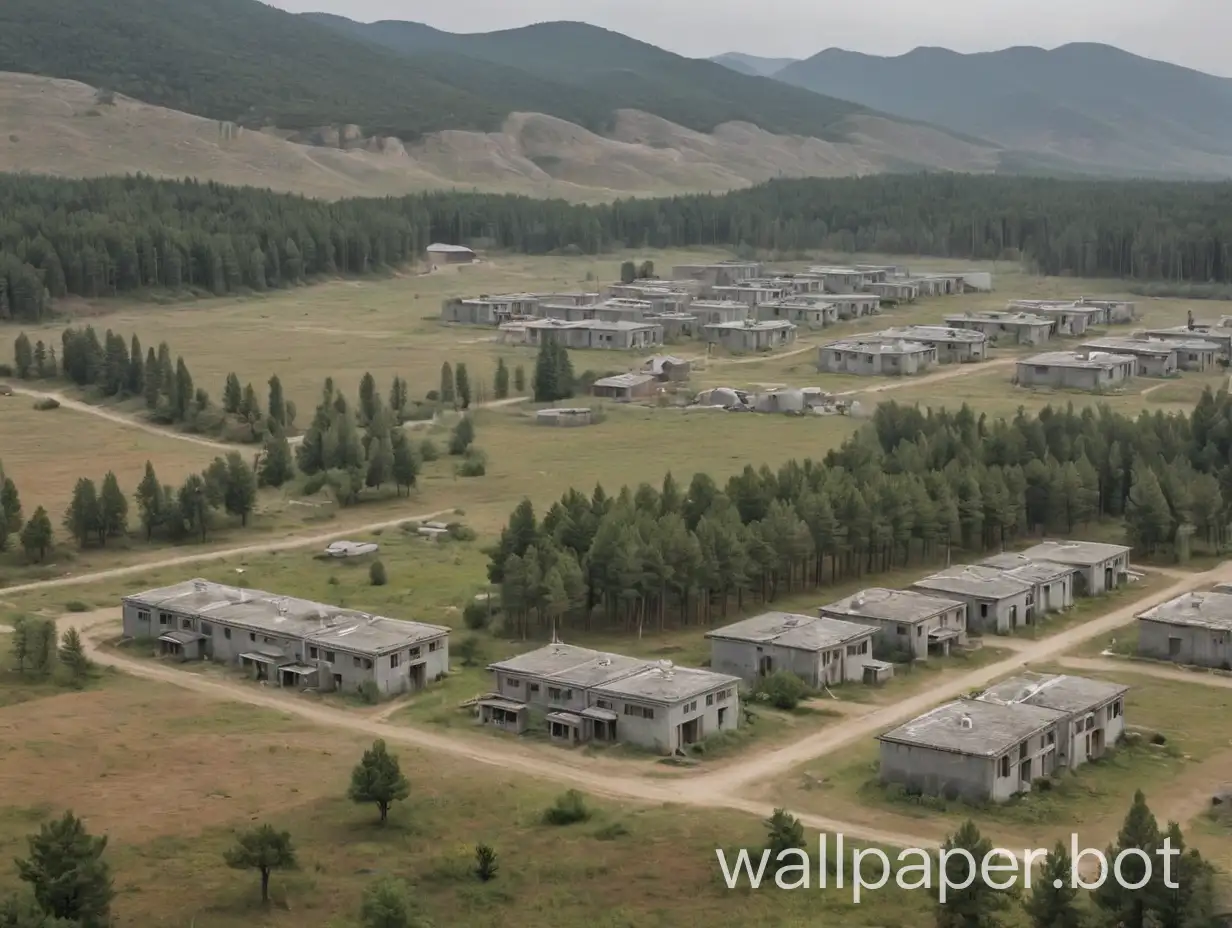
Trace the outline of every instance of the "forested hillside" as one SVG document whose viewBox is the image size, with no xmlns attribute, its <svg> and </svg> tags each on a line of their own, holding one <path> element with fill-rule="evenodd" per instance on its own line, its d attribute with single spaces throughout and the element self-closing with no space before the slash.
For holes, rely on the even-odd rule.
<svg viewBox="0 0 1232 928">
<path fill-rule="evenodd" d="M 455 36 L 405 22 L 369 28 L 335 18 L 320 20 L 289 14 L 252 0 L 108 0 L 8 0 L 0 6 L 0 70 L 72 78 L 145 101 L 220 120 L 295 130 L 356 123 L 365 135 L 412 139 L 442 129 L 496 130 L 509 112 L 542 112 L 597 130 L 610 124 L 615 108 L 639 108 L 703 132 L 729 120 L 748 120 L 767 130 L 821 136 L 835 121 L 865 108 L 766 80 L 737 74 L 710 62 L 683 58 L 611 32 L 578 24 L 558 23 L 480 36 Z M 403 41 L 407 30 L 420 38 Z"/>
<path fill-rule="evenodd" d="M 503 249 L 539 254 L 567 248 L 594 254 L 615 247 L 674 247 L 716 245 L 792 252 L 817 249 L 972 258 L 1022 259 L 1041 273 L 1191 282 L 1232 282 L 1232 184 L 1093 182 L 958 175 L 877 176 L 857 179 L 777 181 L 727 195 L 620 201 L 602 206 L 576 206 L 563 201 L 453 193 L 329 203 L 244 188 L 139 178 L 78 181 L 0 175 L 0 318 L 38 319 L 47 311 L 47 301 L 69 293 L 95 298 L 151 287 L 190 288 L 217 294 L 290 285 L 313 275 L 359 274 L 414 258 L 430 240 L 460 242 L 481 239 Z"/>
<path fill-rule="evenodd" d="M 596 609 L 608 626 L 709 624 L 734 601 L 771 601 L 780 596 L 909 565 L 914 553 L 933 558 L 948 550 L 952 561 L 973 560 L 1042 532 L 1064 536 L 1101 519 L 1124 519 L 1129 542 L 1146 554 L 1173 546 L 1181 526 L 1193 526 L 1195 541 L 1219 549 L 1232 522 L 1232 399 L 1206 391 L 1191 416 L 1142 415 L 1137 420 L 1105 409 L 1045 410 L 992 421 L 967 409 L 926 411 L 883 402 L 870 424 L 821 461 L 790 461 L 777 469 L 748 467 L 721 486 L 702 472 L 685 485 L 669 474 L 659 487 L 572 488 L 538 520 L 528 500 L 516 507 L 490 556 L 489 578 L 501 586 L 501 606 L 524 635 L 534 622 L 593 629 Z"/>
</svg>

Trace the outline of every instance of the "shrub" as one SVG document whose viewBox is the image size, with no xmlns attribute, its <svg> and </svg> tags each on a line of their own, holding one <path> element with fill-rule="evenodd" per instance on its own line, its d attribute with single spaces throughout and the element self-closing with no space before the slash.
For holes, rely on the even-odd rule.
<svg viewBox="0 0 1232 928">
<path fill-rule="evenodd" d="M 317 473 L 307 478 L 303 486 L 303 495 L 308 496 L 313 496 L 320 492 L 327 484 L 327 476 L 323 473 Z"/>
<path fill-rule="evenodd" d="M 431 405 L 416 402 L 412 402 L 401 411 L 401 421 L 406 422 L 418 422 L 431 420 L 435 415 L 436 409 Z"/>
<path fill-rule="evenodd" d="M 757 689 L 757 694 L 776 708 L 789 711 L 795 709 L 800 701 L 808 695 L 809 689 L 800 677 L 788 671 L 781 670 L 772 674 L 761 682 Z"/>
<path fill-rule="evenodd" d="M 68 612 L 79 613 L 83 613 L 89 611 L 91 607 L 89 604 L 78 600 L 66 602 L 65 607 Z"/>
<path fill-rule="evenodd" d="M 486 475 L 486 457 L 483 452 L 473 448 L 468 450 L 464 459 L 456 468 L 457 475 L 461 477 L 478 477 Z"/>
<path fill-rule="evenodd" d="M 571 789 L 558 796 L 554 804 L 543 812 L 543 824 L 558 826 L 565 826 L 585 821 L 591 817 L 591 812 L 586 805 L 584 796 L 576 789 Z"/>
<path fill-rule="evenodd" d="M 626 825 L 621 822 L 613 822 L 602 827 L 596 830 L 593 836 L 596 840 L 607 841 L 614 840 L 621 837 L 627 836 L 630 832 Z"/>
<path fill-rule="evenodd" d="M 440 459 L 440 450 L 431 439 L 424 439 L 420 446 L 420 459 L 424 462 L 431 462 Z"/>
<path fill-rule="evenodd" d="M 380 560 L 374 560 L 370 566 L 369 571 L 370 584 L 373 586 L 384 586 L 387 582 L 387 575 L 386 570 L 383 564 Z"/>
<path fill-rule="evenodd" d="M 45 397 L 37 400 L 33 403 L 33 408 L 38 411 L 47 411 L 57 409 L 61 405 L 59 401 L 51 397 Z"/>
<path fill-rule="evenodd" d="M 365 680 L 360 685 L 358 689 L 358 693 L 361 699 L 367 704 L 374 705 L 380 702 L 380 691 L 375 681 L 371 680 Z"/>
<path fill-rule="evenodd" d="M 475 530 L 461 523 L 454 523 L 447 524 L 447 530 L 449 535 L 453 540 L 461 542 L 470 542 L 476 540 L 478 536 Z"/>
<path fill-rule="evenodd" d="M 488 882 L 495 878 L 498 871 L 497 854 L 493 848 L 485 844 L 478 844 L 475 849 L 475 857 L 476 863 L 475 874 L 481 882 Z"/>
<path fill-rule="evenodd" d="M 434 403 L 439 402 L 440 398 L 439 390 L 429 390 L 426 395 L 425 398 L 427 402 Z"/>
<path fill-rule="evenodd" d="M 478 631 L 487 627 L 490 620 L 489 607 L 486 602 L 476 601 L 470 601 L 463 610 L 463 620 L 466 627 L 473 631 Z"/>
<path fill-rule="evenodd" d="M 0 363 L 0 377 L 5 377 L 10 378 L 16 376 L 12 365 L 5 363 Z"/>
</svg>

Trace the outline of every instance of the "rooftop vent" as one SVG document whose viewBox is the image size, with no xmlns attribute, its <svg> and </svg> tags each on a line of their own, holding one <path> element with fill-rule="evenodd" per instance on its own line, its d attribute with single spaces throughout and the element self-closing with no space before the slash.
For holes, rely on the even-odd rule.
<svg viewBox="0 0 1232 928">
<path fill-rule="evenodd" d="M 598 665 L 605 667 L 609 666 L 613 663 L 609 657 L 599 658 Z"/>
<path fill-rule="evenodd" d="M 203 580 L 195 580 L 193 583 L 194 589 L 199 592 L 205 592 L 207 588 L 207 583 Z"/>
<path fill-rule="evenodd" d="M 277 602 L 277 611 L 280 616 L 286 616 L 288 607 L 285 599 L 279 599 Z"/>
<path fill-rule="evenodd" d="M 959 720 L 959 727 L 963 729 L 973 729 L 973 721 L 969 715 L 963 714 Z"/>
<path fill-rule="evenodd" d="M 866 599 L 864 593 L 860 593 L 856 594 L 852 601 L 852 605 L 856 608 L 861 608 L 865 605 Z"/>
<path fill-rule="evenodd" d="M 658 670 L 661 677 L 666 680 L 672 679 L 674 675 L 674 665 L 672 661 L 668 660 L 663 660 L 658 663 Z"/>
</svg>

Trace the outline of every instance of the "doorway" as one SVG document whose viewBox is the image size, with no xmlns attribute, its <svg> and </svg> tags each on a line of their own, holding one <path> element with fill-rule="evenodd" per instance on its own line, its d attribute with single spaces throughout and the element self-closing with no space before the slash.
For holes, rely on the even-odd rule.
<svg viewBox="0 0 1232 928">
<path fill-rule="evenodd" d="M 333 688 L 337 691 L 342 689 L 343 683 L 343 678 L 341 674 L 332 674 Z"/>
<path fill-rule="evenodd" d="M 417 691 L 423 688 L 426 684 L 426 664 L 422 663 L 413 665 L 409 669 L 409 683 L 410 687 L 413 691 Z"/>
<path fill-rule="evenodd" d="M 727 718 L 728 708 L 719 708 L 717 712 L 717 724 L 719 729 L 722 730 L 725 728 L 725 723 Z"/>
<path fill-rule="evenodd" d="M 1113 590 L 1115 585 L 1114 578 L 1114 572 L 1113 568 L 1109 567 L 1105 569 L 1105 580 L 1104 582 L 1105 590 Z"/>
<path fill-rule="evenodd" d="M 681 746 L 696 743 L 700 738 L 701 732 L 700 719 L 695 718 L 679 726 L 680 742 Z"/>
<path fill-rule="evenodd" d="M 766 677 L 771 675 L 773 671 L 772 666 L 773 662 L 771 656 L 759 656 L 759 675 L 762 677 Z"/>
<path fill-rule="evenodd" d="M 1098 758 L 1102 756 L 1104 748 L 1104 729 L 1095 729 L 1090 736 L 1090 749 L 1089 753 L 1092 758 Z"/>
</svg>

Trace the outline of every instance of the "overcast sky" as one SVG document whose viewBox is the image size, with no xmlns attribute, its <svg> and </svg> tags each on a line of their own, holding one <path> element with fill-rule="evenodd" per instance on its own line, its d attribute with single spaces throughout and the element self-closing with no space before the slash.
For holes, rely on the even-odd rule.
<svg viewBox="0 0 1232 928">
<path fill-rule="evenodd" d="M 295 12 L 324 10 L 364 21 L 384 19 L 413 20 L 453 32 L 488 31 L 553 20 L 581 20 L 612 29 L 684 55 L 702 57 L 732 50 L 770 57 L 805 57 L 830 46 L 883 55 L 901 54 L 917 46 L 941 46 L 964 52 L 993 50 L 1013 45 L 1055 46 L 1074 41 L 1093 41 L 1116 45 L 1136 53 L 1232 77 L 1227 37 L 1232 34 L 1232 2 L 1228 0 L 963 0 L 699 0 L 453 0 L 431 3 L 415 0 L 272 0 L 274 5 Z"/>
</svg>

